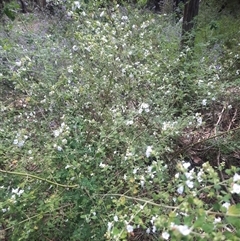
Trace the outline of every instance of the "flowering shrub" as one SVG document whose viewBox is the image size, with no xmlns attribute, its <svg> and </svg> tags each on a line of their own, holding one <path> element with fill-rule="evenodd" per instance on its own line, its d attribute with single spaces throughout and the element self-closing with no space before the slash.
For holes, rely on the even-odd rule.
<svg viewBox="0 0 240 241">
<path fill-rule="evenodd" d="M 9 33 L 11 38 L 5 37 L 0 40 L 0 55 L 3 61 L 0 71 L 1 96 L 0 151 L 0 187 L 1 223 L 4 237 L 10 240 L 66 240 L 237 240 L 240 236 L 239 218 L 240 214 L 239 197 L 240 190 L 239 165 L 236 161 L 239 157 L 239 147 L 237 112 L 238 106 L 237 97 L 231 93 L 237 93 L 238 67 L 232 63 L 239 58 L 226 49 L 227 57 L 213 62 L 211 54 L 203 56 L 199 53 L 189 48 L 179 53 L 180 27 L 171 21 L 171 16 L 155 14 L 117 5 L 107 8 L 100 6 L 92 11 L 88 4 L 73 2 L 68 18 L 60 23 L 55 18 L 33 27 L 34 19 L 26 23 L 28 33 L 17 24 Z M 235 80 L 229 85 L 225 78 L 229 76 Z M 231 73 L 226 72 L 231 65 Z"/>
</svg>

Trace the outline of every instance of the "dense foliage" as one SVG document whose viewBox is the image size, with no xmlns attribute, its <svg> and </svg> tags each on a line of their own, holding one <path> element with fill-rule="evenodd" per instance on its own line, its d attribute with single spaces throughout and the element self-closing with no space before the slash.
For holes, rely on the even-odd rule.
<svg viewBox="0 0 240 241">
<path fill-rule="evenodd" d="M 181 26 L 171 14 L 157 14 L 128 5 L 116 5 L 106 6 L 99 2 L 81 4 L 75 0 L 63 14 L 64 9 L 58 9 L 55 16 L 37 13 L 18 15 L 16 21 L 5 20 L 0 33 L 0 108 L 1 113 L 0 132 L 0 239 L 13 240 L 152 240 L 240 240 L 240 212 L 239 195 L 240 191 L 239 142 L 239 95 L 240 67 L 239 18 L 226 14 L 221 16 L 208 5 L 202 5 L 199 16 L 194 48 L 187 48 L 180 52 Z"/>
</svg>

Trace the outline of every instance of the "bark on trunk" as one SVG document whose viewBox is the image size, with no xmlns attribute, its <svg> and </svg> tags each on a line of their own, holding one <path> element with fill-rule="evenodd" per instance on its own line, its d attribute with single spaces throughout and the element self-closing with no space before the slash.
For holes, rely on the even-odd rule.
<svg viewBox="0 0 240 241">
<path fill-rule="evenodd" d="M 194 35 L 192 32 L 195 22 L 194 23 L 194 18 L 198 15 L 199 7 L 199 0 L 187 0 L 184 7 L 184 12 L 182 28 L 182 32 L 181 47 L 182 49 L 188 45 L 189 46 L 193 46 L 194 42 Z"/>
</svg>

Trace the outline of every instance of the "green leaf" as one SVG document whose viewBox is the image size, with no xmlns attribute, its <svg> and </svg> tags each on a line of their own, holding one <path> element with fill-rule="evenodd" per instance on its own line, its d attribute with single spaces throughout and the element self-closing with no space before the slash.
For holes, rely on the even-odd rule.
<svg viewBox="0 0 240 241">
<path fill-rule="evenodd" d="M 239 217 L 228 217 L 226 218 L 228 222 L 228 223 L 235 227 L 237 230 L 240 229 L 240 226 Z"/>
<path fill-rule="evenodd" d="M 13 21 L 14 21 L 16 16 L 15 17 L 15 13 L 11 10 L 13 9 L 9 9 L 8 7 L 4 8 L 4 12 L 3 10 L 4 14 L 6 14 L 6 16 L 12 20 Z"/>
<path fill-rule="evenodd" d="M 221 205 L 219 203 L 215 203 L 214 205 L 213 203 L 213 207 L 214 211 L 219 211 L 221 209 Z"/>
<path fill-rule="evenodd" d="M 115 236 L 119 235 L 120 231 L 117 227 L 114 227 L 112 231 L 113 235 L 117 235 Z"/>
<path fill-rule="evenodd" d="M 202 226 L 205 221 L 205 216 L 201 216 L 199 217 L 198 217 L 196 221 L 194 223 L 194 227 L 202 227 Z"/>
<path fill-rule="evenodd" d="M 214 225 L 209 223 L 203 223 L 202 227 L 203 231 L 207 233 L 211 233 L 213 231 Z"/>
<path fill-rule="evenodd" d="M 228 209 L 227 214 L 230 216 L 236 216 L 240 217 L 240 204 L 236 204 L 238 205 L 231 205 Z"/>
<path fill-rule="evenodd" d="M 147 4 L 147 0 L 138 0 L 138 2 L 137 3 L 141 6 L 143 7 L 144 6 Z"/>
</svg>

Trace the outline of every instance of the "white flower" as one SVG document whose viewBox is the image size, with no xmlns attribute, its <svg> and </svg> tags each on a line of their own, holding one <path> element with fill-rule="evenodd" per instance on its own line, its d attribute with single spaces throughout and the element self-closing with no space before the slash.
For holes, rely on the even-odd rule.
<svg viewBox="0 0 240 241">
<path fill-rule="evenodd" d="M 228 107 L 228 109 L 232 109 L 232 105 L 228 105 L 227 109 Z"/>
<path fill-rule="evenodd" d="M 190 216 L 188 214 L 184 212 L 180 212 L 181 215 L 186 217 Z"/>
<path fill-rule="evenodd" d="M 140 180 L 140 183 L 141 187 L 144 187 L 145 181 L 144 180 Z"/>
<path fill-rule="evenodd" d="M 222 221 L 221 217 L 216 218 L 214 220 L 214 224 L 219 223 Z"/>
<path fill-rule="evenodd" d="M 63 145 L 67 144 L 67 140 L 65 139 L 63 139 L 62 142 Z"/>
<path fill-rule="evenodd" d="M 173 127 L 173 124 L 170 122 L 163 122 L 162 130 L 166 131 L 168 129 Z"/>
<path fill-rule="evenodd" d="M 60 151 L 62 151 L 62 147 L 61 146 L 57 146 L 57 150 Z"/>
<path fill-rule="evenodd" d="M 147 172 L 150 173 L 152 172 L 152 168 L 154 168 L 152 166 L 148 166 L 147 168 Z"/>
<path fill-rule="evenodd" d="M 194 177 L 194 170 L 193 169 L 188 172 L 185 172 L 185 175 L 187 179 L 192 180 Z"/>
<path fill-rule="evenodd" d="M 72 8 L 73 10 L 80 9 L 80 5 L 81 6 L 79 1 L 74 1 L 74 6 Z"/>
<path fill-rule="evenodd" d="M 149 105 L 146 103 L 142 103 L 140 106 L 139 111 L 138 111 L 140 115 L 143 111 L 143 109 L 146 113 L 147 112 L 151 111 L 149 109 Z"/>
<path fill-rule="evenodd" d="M 58 130 L 54 130 L 53 133 L 55 138 L 59 136 L 61 132 L 61 130 L 57 129 Z"/>
<path fill-rule="evenodd" d="M 137 173 L 138 169 L 139 168 L 134 168 L 132 173 L 135 174 Z"/>
<path fill-rule="evenodd" d="M 177 228 L 179 232 L 185 236 L 190 234 L 191 230 L 187 225 L 178 225 Z"/>
<path fill-rule="evenodd" d="M 151 223 L 152 225 L 156 219 L 156 216 L 153 216 L 150 221 Z"/>
<path fill-rule="evenodd" d="M 143 109 L 140 108 L 138 111 L 139 114 L 141 114 L 143 110 Z"/>
<path fill-rule="evenodd" d="M 19 68 L 22 64 L 22 62 L 20 61 L 16 61 L 15 63 Z"/>
<path fill-rule="evenodd" d="M 232 189 L 231 193 L 234 193 L 239 194 L 240 192 L 240 185 L 235 183 L 234 183 L 232 187 Z"/>
<path fill-rule="evenodd" d="M 128 224 L 126 227 L 128 233 L 134 232 L 133 231 L 133 226 L 132 226 Z"/>
<path fill-rule="evenodd" d="M 71 11 L 67 12 L 67 16 L 70 17 L 74 16 L 73 15 L 73 13 L 74 12 Z"/>
<path fill-rule="evenodd" d="M 77 51 L 78 49 L 79 48 L 75 45 L 72 47 L 73 51 Z"/>
<path fill-rule="evenodd" d="M 205 106 L 206 106 L 207 100 L 205 99 L 202 100 L 202 105 Z"/>
<path fill-rule="evenodd" d="M 240 180 L 240 175 L 239 175 L 236 173 L 233 178 L 233 181 L 236 182 Z"/>
<path fill-rule="evenodd" d="M 171 223 L 170 226 L 171 228 L 177 230 L 182 234 L 185 236 L 189 234 L 190 234 L 191 230 L 187 225 L 177 225 L 173 223 Z"/>
<path fill-rule="evenodd" d="M 23 192 L 24 194 L 24 190 L 22 190 L 18 188 L 14 189 L 12 189 L 12 193 L 17 195 L 20 196 Z"/>
<path fill-rule="evenodd" d="M 127 122 L 126 120 L 126 125 L 132 125 L 133 124 L 133 120 L 128 120 Z"/>
<path fill-rule="evenodd" d="M 148 23 L 143 22 L 141 26 L 141 28 L 145 29 L 148 25 L 146 24 Z"/>
<path fill-rule="evenodd" d="M 122 21 L 126 20 L 125 21 L 129 19 L 128 18 L 127 16 L 122 16 L 121 20 L 124 20 Z"/>
<path fill-rule="evenodd" d="M 23 140 L 19 140 L 18 143 L 18 147 L 22 147 L 24 145 L 25 141 Z"/>
<path fill-rule="evenodd" d="M 184 188 L 184 186 L 182 185 L 178 187 L 177 191 L 180 195 L 183 194 Z"/>
<path fill-rule="evenodd" d="M 21 139 L 14 139 L 13 144 L 19 146 L 17 147 L 22 147 L 24 145 L 25 141 Z"/>
<path fill-rule="evenodd" d="M 147 146 L 147 148 L 146 153 L 145 153 L 147 158 L 149 158 L 152 152 L 152 146 Z"/>
<path fill-rule="evenodd" d="M 153 233 L 157 232 L 156 231 L 156 226 L 153 225 L 152 230 Z"/>
<path fill-rule="evenodd" d="M 190 162 L 184 162 L 183 160 L 182 165 L 184 168 L 184 169 L 188 169 L 191 165 Z"/>
<path fill-rule="evenodd" d="M 195 119 L 197 119 L 197 124 L 198 126 L 202 125 L 202 118 L 203 117 L 199 116 Z"/>
<path fill-rule="evenodd" d="M 150 228 L 147 228 L 146 233 L 149 234 L 150 232 Z"/>
<path fill-rule="evenodd" d="M 67 67 L 68 73 L 73 73 L 73 67 L 72 66 L 69 66 Z"/>
<path fill-rule="evenodd" d="M 108 228 L 107 229 L 109 233 L 112 227 L 112 222 L 108 222 Z"/>
<path fill-rule="evenodd" d="M 141 106 L 141 108 L 145 109 L 145 110 L 149 108 L 149 104 L 145 103 L 142 103 Z"/>
<path fill-rule="evenodd" d="M 104 12 L 103 10 L 100 14 L 100 17 L 103 17 L 104 16 Z"/>
<path fill-rule="evenodd" d="M 170 236 L 170 234 L 169 233 L 165 231 L 165 232 L 162 233 L 162 238 L 166 240 L 168 240 Z"/>
<path fill-rule="evenodd" d="M 231 205 L 231 204 L 227 202 L 225 202 L 222 206 L 226 208 L 227 210 Z"/>
<path fill-rule="evenodd" d="M 99 167 L 103 168 L 106 167 L 106 164 L 105 164 L 101 162 L 99 165 Z"/>
<path fill-rule="evenodd" d="M 197 179 L 199 183 L 203 181 L 202 176 L 204 175 L 204 171 L 202 169 L 198 172 L 197 177 Z"/>
<path fill-rule="evenodd" d="M 67 164 L 65 167 L 65 169 L 67 169 L 71 167 L 71 165 Z"/>
<path fill-rule="evenodd" d="M 194 187 L 194 183 L 192 181 L 188 180 L 187 179 L 186 184 L 189 188 L 193 188 Z"/>
<path fill-rule="evenodd" d="M 116 214 L 113 219 L 114 219 L 115 222 L 119 221 L 118 220 L 118 216 Z"/>
<path fill-rule="evenodd" d="M 13 144 L 16 145 L 18 144 L 18 139 L 14 139 Z"/>
<path fill-rule="evenodd" d="M 83 48 L 89 52 L 91 52 L 91 47 L 90 46 Z"/>
</svg>

